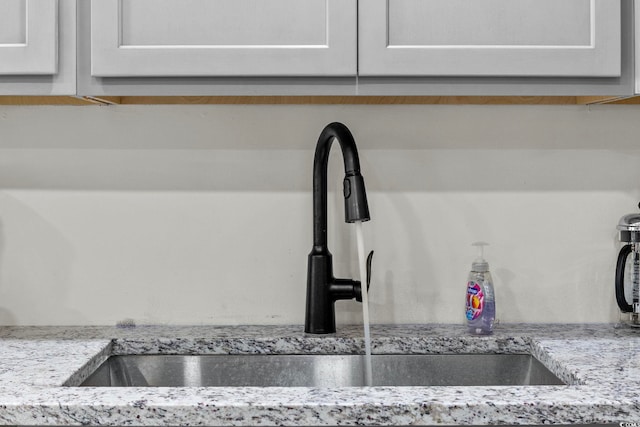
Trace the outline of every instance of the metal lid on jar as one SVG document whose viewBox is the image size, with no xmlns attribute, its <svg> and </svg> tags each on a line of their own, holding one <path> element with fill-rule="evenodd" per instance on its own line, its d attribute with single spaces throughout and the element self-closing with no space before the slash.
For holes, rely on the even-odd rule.
<svg viewBox="0 0 640 427">
<path fill-rule="evenodd" d="M 621 231 L 635 231 L 640 232 L 640 213 L 633 213 L 625 215 L 621 218 L 618 224 L 617 229 Z"/>
<path fill-rule="evenodd" d="M 621 242 L 634 243 L 640 243 L 640 213 L 632 213 L 622 217 L 619 222 L 617 228 L 619 231 L 619 239 Z"/>
</svg>

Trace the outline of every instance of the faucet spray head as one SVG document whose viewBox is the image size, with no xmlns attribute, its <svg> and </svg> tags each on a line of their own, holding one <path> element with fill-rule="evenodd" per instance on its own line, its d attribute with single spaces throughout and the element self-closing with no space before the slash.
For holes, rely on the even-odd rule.
<svg viewBox="0 0 640 427">
<path fill-rule="evenodd" d="M 370 220 L 370 217 L 367 200 L 363 176 L 358 172 L 351 172 L 345 176 L 343 183 L 343 191 L 345 203 L 345 222 L 349 223 L 353 223 L 357 221 L 366 221 Z"/>
</svg>

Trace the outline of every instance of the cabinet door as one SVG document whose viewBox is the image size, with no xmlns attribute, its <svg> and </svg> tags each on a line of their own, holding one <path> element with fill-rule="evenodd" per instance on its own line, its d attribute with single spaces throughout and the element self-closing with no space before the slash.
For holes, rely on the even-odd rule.
<svg viewBox="0 0 640 427">
<path fill-rule="evenodd" d="M 635 69 L 636 77 L 635 88 L 635 93 L 640 95 L 640 4 L 635 5 Z"/>
<path fill-rule="evenodd" d="M 364 0 L 359 4 L 359 74 L 366 76 L 540 76 L 611 77 L 621 75 L 621 17 L 619 0 Z"/>
<path fill-rule="evenodd" d="M 58 0 L 1 0 L 0 5 L 0 75 L 32 75 L 53 74 L 57 73 Z"/>
<path fill-rule="evenodd" d="M 333 76 L 356 75 L 357 0 L 91 0 L 91 75 L 97 77 L 174 76 Z"/>
</svg>

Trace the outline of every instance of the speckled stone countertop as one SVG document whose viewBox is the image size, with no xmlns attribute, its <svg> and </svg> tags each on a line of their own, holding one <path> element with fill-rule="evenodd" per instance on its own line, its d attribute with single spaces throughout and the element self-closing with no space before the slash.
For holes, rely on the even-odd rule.
<svg viewBox="0 0 640 427">
<path fill-rule="evenodd" d="M 613 325 L 498 325 L 493 335 L 482 337 L 468 336 L 460 325 L 423 325 L 373 326 L 373 353 L 531 353 L 568 384 L 563 386 L 420 387 L 267 388 L 251 387 L 132 387 L 122 388 L 74 387 L 111 354 L 278 354 L 363 353 L 361 327 L 342 327 L 337 334 L 328 336 L 305 336 L 300 326 L 181 327 L 177 326 L 93 327 L 0 327 L 0 425 L 148 425 L 163 426 L 196 425 L 260 426 L 390 425 L 579 424 L 640 422 L 640 330 L 615 329 Z"/>
</svg>

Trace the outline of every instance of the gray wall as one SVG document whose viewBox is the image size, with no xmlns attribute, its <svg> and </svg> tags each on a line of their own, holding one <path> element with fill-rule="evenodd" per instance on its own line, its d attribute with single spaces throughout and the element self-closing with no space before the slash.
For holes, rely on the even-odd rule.
<svg viewBox="0 0 640 427">
<path fill-rule="evenodd" d="M 140 323 L 270 324 L 303 322 L 307 255 L 311 247 L 311 168 L 315 142 L 324 124 L 337 120 L 348 124 L 357 139 L 373 220 L 365 225 L 366 247 L 376 250 L 370 303 L 373 323 L 462 322 L 466 274 L 475 255 L 470 243 L 481 239 L 491 243 L 486 254 L 495 278 L 499 319 L 504 322 L 614 322 L 618 317 L 613 294 L 613 271 L 618 248 L 615 227 L 620 216 L 635 211 L 640 197 L 640 107 L 628 106 L 262 106 L 230 106 L 0 107 L 0 324 L 113 324 L 128 318 Z M 340 155 L 333 149 L 330 168 L 330 244 L 338 277 L 358 275 L 353 226 L 342 223 Z M 362 317 L 357 303 L 338 302 L 338 322 L 359 323 Z"/>
</svg>

